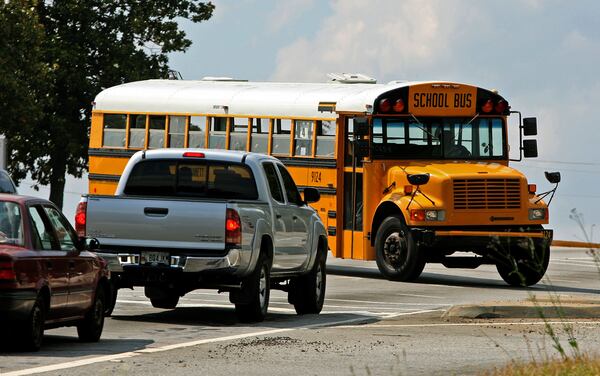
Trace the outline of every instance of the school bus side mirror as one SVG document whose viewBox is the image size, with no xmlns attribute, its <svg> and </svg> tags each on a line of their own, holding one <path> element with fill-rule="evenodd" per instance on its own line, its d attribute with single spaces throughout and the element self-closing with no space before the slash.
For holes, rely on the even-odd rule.
<svg viewBox="0 0 600 376">
<path fill-rule="evenodd" d="M 424 185 L 428 183 L 430 178 L 430 174 L 409 174 L 408 176 L 407 174 L 407 179 L 410 184 L 416 186 Z"/>
<path fill-rule="evenodd" d="M 523 135 L 526 136 L 533 136 L 537 135 L 537 120 L 534 116 L 529 118 L 524 118 L 523 121 Z"/>
<path fill-rule="evenodd" d="M 357 140 L 353 142 L 352 149 L 353 155 L 356 159 L 360 160 L 364 158 L 369 156 L 369 141 L 367 140 Z"/>
<path fill-rule="evenodd" d="M 354 136 L 357 137 L 368 136 L 369 134 L 369 126 L 367 118 L 363 117 L 355 117 L 354 120 L 354 130 L 353 128 Z"/>
<path fill-rule="evenodd" d="M 522 148 L 523 152 L 523 156 L 526 158 L 533 158 L 538 157 L 537 142 L 536 140 L 523 140 L 523 144 Z"/>
<path fill-rule="evenodd" d="M 560 172 L 547 172 L 546 170 L 545 175 L 546 179 L 551 183 L 553 184 L 557 184 L 560 183 L 561 179 L 561 175 Z"/>
</svg>

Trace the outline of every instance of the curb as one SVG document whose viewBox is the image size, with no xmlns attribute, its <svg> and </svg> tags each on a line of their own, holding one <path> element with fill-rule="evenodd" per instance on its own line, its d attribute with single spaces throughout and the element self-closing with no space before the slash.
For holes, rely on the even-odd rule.
<svg viewBox="0 0 600 376">
<path fill-rule="evenodd" d="M 540 298 L 533 300 L 502 302 L 488 302 L 480 304 L 468 305 L 458 305 L 450 307 L 442 316 L 444 318 L 459 318 L 480 319 L 503 318 L 526 318 L 530 319 L 537 318 L 590 319 L 596 319 L 600 318 L 600 299 L 575 298 L 568 296 L 559 296 L 555 299 L 547 298 Z"/>
</svg>

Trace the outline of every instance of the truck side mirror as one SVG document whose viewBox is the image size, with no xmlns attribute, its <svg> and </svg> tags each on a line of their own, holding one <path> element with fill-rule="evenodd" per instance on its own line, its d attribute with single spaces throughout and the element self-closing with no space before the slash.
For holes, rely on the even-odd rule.
<svg viewBox="0 0 600 376">
<path fill-rule="evenodd" d="M 311 187 L 307 187 L 305 188 L 304 189 L 304 201 L 307 203 L 318 202 L 320 199 L 320 192 L 316 189 Z"/>
<path fill-rule="evenodd" d="M 368 121 L 366 117 L 355 117 L 354 120 L 354 129 L 353 127 L 354 136 L 357 137 L 368 136 L 369 134 L 369 126 Z"/>
<path fill-rule="evenodd" d="M 537 135 L 537 119 L 534 117 L 531 117 L 527 118 L 523 118 L 523 135 L 526 136 L 533 136 Z"/>
<path fill-rule="evenodd" d="M 536 140 L 523 140 L 522 151 L 523 149 L 523 156 L 526 158 L 533 158 L 538 157 L 537 142 Z"/>
</svg>

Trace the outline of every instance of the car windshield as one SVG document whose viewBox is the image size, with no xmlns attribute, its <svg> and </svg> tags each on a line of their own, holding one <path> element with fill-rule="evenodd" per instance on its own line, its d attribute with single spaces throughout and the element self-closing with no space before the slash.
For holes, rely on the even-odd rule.
<svg viewBox="0 0 600 376">
<path fill-rule="evenodd" d="M 22 219 L 20 208 L 18 204 L 11 202 L 0 202 L 0 244 L 9 244 L 22 246 L 24 245 Z"/>
<path fill-rule="evenodd" d="M 400 158 L 411 159 L 448 159 L 455 160 L 459 159 L 474 160 L 506 159 L 506 152 L 503 122 L 501 118 L 414 118 L 405 117 L 401 118 L 374 118 L 373 123 L 372 143 L 373 151 L 373 158 L 378 159 Z"/>
</svg>

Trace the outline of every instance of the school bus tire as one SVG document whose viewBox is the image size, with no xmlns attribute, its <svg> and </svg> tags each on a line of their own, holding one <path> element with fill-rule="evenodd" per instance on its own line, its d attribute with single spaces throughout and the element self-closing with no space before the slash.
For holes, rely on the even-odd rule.
<svg viewBox="0 0 600 376">
<path fill-rule="evenodd" d="M 405 224 L 402 218 L 398 216 L 389 216 L 383 220 L 377 232 L 375 240 L 376 258 L 377 265 L 381 273 L 390 280 L 399 281 L 410 281 L 419 277 L 423 270 L 425 265 L 425 258 L 423 253 L 419 251 L 411 233 Z"/>
<path fill-rule="evenodd" d="M 519 286 L 524 287 L 534 285 L 540 281 L 544 276 L 549 264 L 550 252 L 550 243 L 542 245 L 537 245 L 530 249 L 515 246 L 509 251 L 510 253 L 507 258 L 497 262 L 496 267 L 498 272 L 504 281 L 512 286 Z"/>
</svg>

